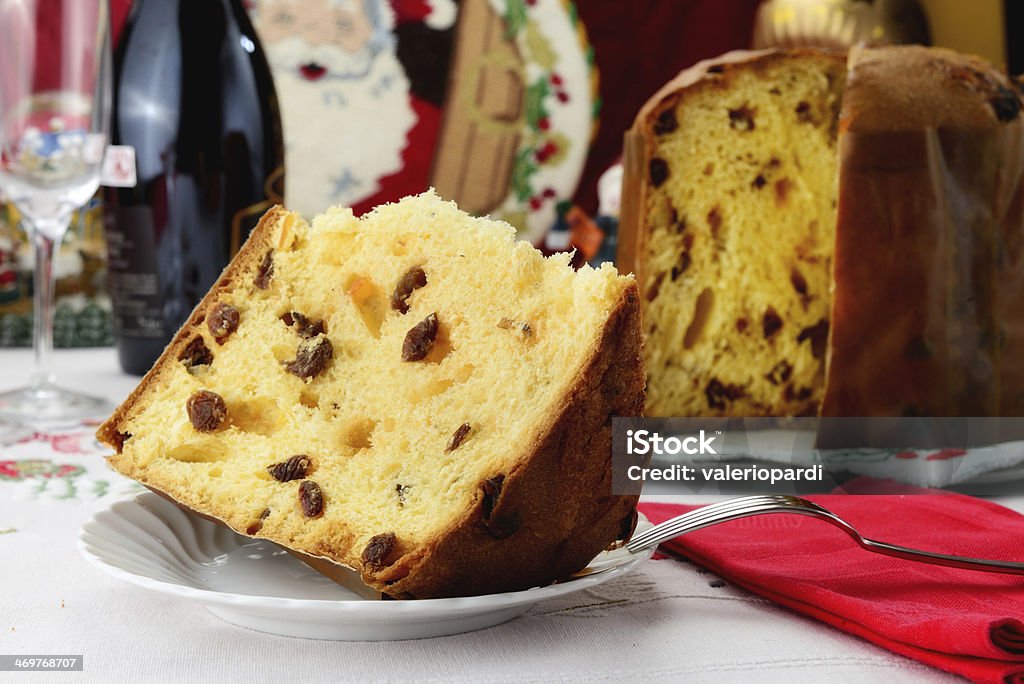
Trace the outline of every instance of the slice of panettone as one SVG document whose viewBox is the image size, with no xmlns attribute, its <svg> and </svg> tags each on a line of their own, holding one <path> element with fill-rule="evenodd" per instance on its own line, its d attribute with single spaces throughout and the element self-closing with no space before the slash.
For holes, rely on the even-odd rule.
<svg viewBox="0 0 1024 684">
<path fill-rule="evenodd" d="M 573 272 L 565 255 L 545 258 L 503 223 L 472 217 L 429 193 L 380 207 L 359 220 L 346 209 L 333 209 L 309 223 L 280 207 L 270 211 L 139 386 L 99 430 L 98 437 L 117 451 L 108 461 L 116 470 L 241 533 L 268 539 L 296 552 L 357 570 L 366 584 L 390 596 L 424 598 L 515 590 L 544 584 L 575 572 L 609 544 L 631 531 L 637 497 L 611 493 L 611 416 L 639 415 L 645 402 L 638 297 L 633 277 L 620 276 L 610 265 Z"/>
</svg>

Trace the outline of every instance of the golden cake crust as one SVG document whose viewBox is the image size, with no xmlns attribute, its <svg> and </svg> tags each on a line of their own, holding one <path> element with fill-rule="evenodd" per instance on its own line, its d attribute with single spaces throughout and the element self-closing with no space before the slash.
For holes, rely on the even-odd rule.
<svg viewBox="0 0 1024 684">
<path fill-rule="evenodd" d="M 993 129 L 1014 118 L 1013 112 L 1019 110 L 1019 100 L 1009 80 L 984 59 L 942 48 L 909 45 L 872 48 L 851 48 L 848 63 L 849 73 L 841 117 L 841 130 L 852 132 L 877 132 L 916 131 L 938 127 L 956 129 Z"/>
</svg>

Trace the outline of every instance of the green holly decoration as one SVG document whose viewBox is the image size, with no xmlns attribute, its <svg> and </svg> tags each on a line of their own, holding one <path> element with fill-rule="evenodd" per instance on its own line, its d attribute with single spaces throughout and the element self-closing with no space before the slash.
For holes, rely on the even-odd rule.
<svg viewBox="0 0 1024 684">
<path fill-rule="evenodd" d="M 531 185 L 531 178 L 538 171 L 538 167 L 533 158 L 534 150 L 528 147 L 523 149 L 518 152 L 512 169 L 510 183 L 513 191 L 518 201 L 525 202 L 529 200 L 533 193 Z"/>
<path fill-rule="evenodd" d="M 527 20 L 527 10 L 524 0 L 507 0 L 504 17 L 505 27 L 505 37 L 509 39 L 515 38 L 526 24 Z"/>
<path fill-rule="evenodd" d="M 525 94 L 525 113 L 527 125 L 534 131 L 540 130 L 540 122 L 548 118 L 548 112 L 544 104 L 545 99 L 549 93 L 550 88 L 547 77 L 542 77 L 527 87 Z"/>
</svg>

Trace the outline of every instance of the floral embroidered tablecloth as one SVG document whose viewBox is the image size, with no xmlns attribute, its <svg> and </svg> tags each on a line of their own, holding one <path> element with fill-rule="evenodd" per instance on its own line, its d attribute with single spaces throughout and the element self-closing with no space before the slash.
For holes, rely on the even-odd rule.
<svg viewBox="0 0 1024 684">
<path fill-rule="evenodd" d="M 117 499 L 142 491 L 142 487 L 109 469 L 102 457 L 109 451 L 94 438 L 96 423 L 84 423 L 78 427 L 53 431 L 33 431 L 10 444 L 0 446 L 0 481 L 4 489 L 0 491 L 0 496 L 5 494 L 14 499 L 29 501 L 42 499 L 75 500 L 85 503 L 109 497 Z"/>
</svg>

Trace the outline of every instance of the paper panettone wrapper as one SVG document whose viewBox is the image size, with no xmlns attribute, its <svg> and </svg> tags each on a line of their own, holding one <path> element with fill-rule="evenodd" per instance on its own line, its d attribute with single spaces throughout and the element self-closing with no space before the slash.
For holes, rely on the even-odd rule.
<svg viewBox="0 0 1024 684">
<path fill-rule="evenodd" d="M 821 416 L 966 417 L 1024 416 L 1024 112 L 1010 81 L 980 60 L 944 50 L 917 48 L 851 49 L 838 140 L 838 198 L 836 235 L 832 263 L 832 302 L 824 394 Z"/>
<path fill-rule="evenodd" d="M 643 170 L 647 165 L 647 143 L 635 127 L 625 133 L 623 152 L 623 173 L 620 216 L 616 260 L 616 265 L 621 273 L 634 273 L 642 298 L 646 289 L 640 268 L 641 264 L 639 257 L 642 252 L 643 231 L 641 225 L 646 202 L 644 176 Z"/>
</svg>

